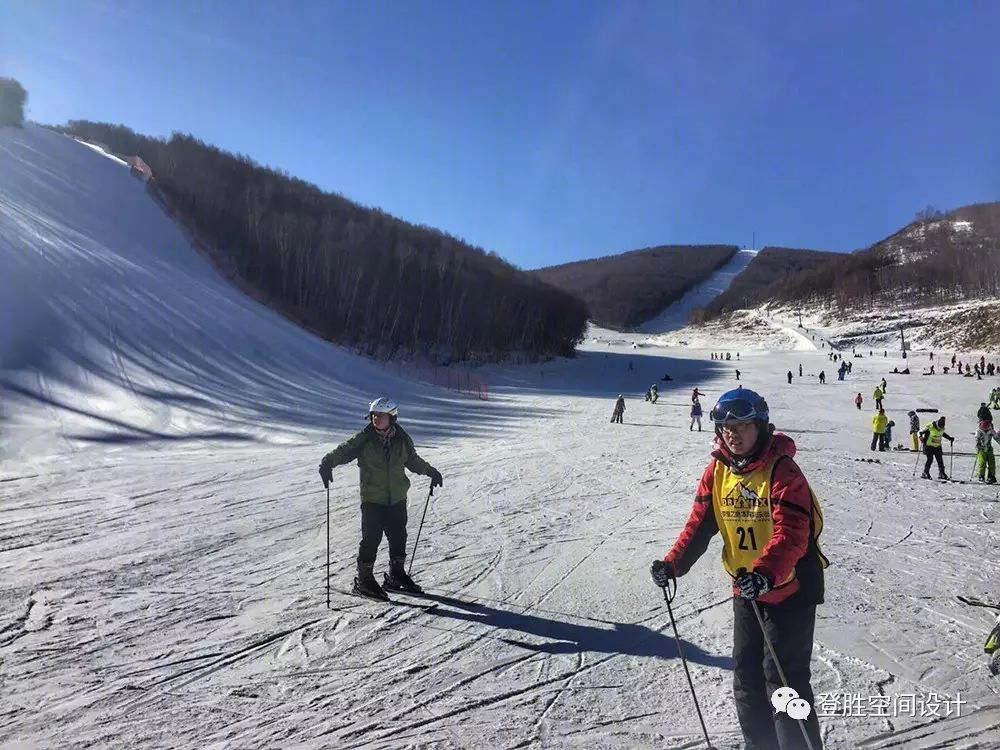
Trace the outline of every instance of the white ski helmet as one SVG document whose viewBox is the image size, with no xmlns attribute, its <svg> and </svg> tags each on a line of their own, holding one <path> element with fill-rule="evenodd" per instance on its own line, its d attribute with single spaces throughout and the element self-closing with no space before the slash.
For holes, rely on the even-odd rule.
<svg viewBox="0 0 1000 750">
<path fill-rule="evenodd" d="M 386 397 L 379 397 L 371 402 L 369 408 L 369 416 L 374 413 L 382 413 L 390 415 L 392 417 L 396 417 L 398 413 L 398 407 L 395 401 Z"/>
</svg>

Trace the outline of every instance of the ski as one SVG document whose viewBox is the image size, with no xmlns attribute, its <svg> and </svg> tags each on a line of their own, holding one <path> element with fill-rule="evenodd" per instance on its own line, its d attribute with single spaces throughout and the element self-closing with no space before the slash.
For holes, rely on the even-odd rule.
<svg viewBox="0 0 1000 750">
<path fill-rule="evenodd" d="M 967 605 L 972 606 L 983 607 L 993 609 L 1000 610 L 1000 604 L 989 603 L 975 597 L 969 597 L 958 595 L 956 598 L 961 602 Z"/>
<path fill-rule="evenodd" d="M 428 611 L 432 610 L 437 607 L 437 602 L 429 604 L 420 604 L 404 600 L 388 598 L 384 599 L 359 593 L 352 590 L 334 588 L 332 590 L 338 593 L 374 603 L 392 606 L 396 605 L 400 605 L 423 610 Z"/>
</svg>

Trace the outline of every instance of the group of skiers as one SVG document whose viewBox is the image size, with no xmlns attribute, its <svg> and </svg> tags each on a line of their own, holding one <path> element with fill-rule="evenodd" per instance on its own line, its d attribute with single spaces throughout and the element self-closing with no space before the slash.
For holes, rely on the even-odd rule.
<svg viewBox="0 0 1000 750">
<path fill-rule="evenodd" d="M 952 445 L 955 439 L 945 431 L 946 418 L 942 416 L 932 421 L 921 430 L 919 416 L 914 409 L 908 412 L 912 452 L 918 452 L 921 444 L 927 458 L 921 477 L 929 480 L 931 465 L 936 462 L 939 479 L 949 479 L 944 466 L 942 440 L 948 440 Z M 982 402 L 977 413 L 976 454 L 977 458 L 974 473 L 980 480 L 990 484 L 996 483 L 996 468 L 993 441 L 1000 443 L 1000 433 L 995 430 L 990 409 L 986 402 Z M 883 406 L 887 385 L 884 377 L 873 391 L 876 411 L 872 418 L 872 429 L 873 433 L 870 449 L 884 451 L 892 448 L 892 432 L 895 422 L 888 417 Z M 1000 396 L 1000 388 L 994 388 L 990 394 L 990 405 L 995 404 Z M 863 397 L 859 392 L 854 399 L 857 409 L 862 409 Z"/>
<path fill-rule="evenodd" d="M 731 361 L 731 353 L 727 352 L 725 353 L 721 353 L 711 352 L 711 360 L 720 360 Z M 740 355 L 738 351 L 735 358 L 738 362 L 740 359 Z"/>
<path fill-rule="evenodd" d="M 709 415 L 715 434 L 714 450 L 700 480 L 686 524 L 665 557 L 654 560 L 649 570 L 656 586 L 667 587 L 689 571 L 717 533 L 723 538 L 722 565 L 733 581 L 733 685 L 737 714 L 748 748 L 801 748 L 804 732 L 815 750 L 823 747 L 815 711 L 802 721 L 772 710 L 769 698 L 784 683 L 813 705 L 810 665 L 817 606 L 824 600 L 824 570 L 829 564 L 818 544 L 824 521 L 818 499 L 795 461 L 796 445 L 770 423 L 767 401 L 755 391 L 740 386 L 721 395 Z M 328 489 L 334 467 L 357 459 L 360 470 L 361 530 L 353 592 L 370 598 L 387 599 L 386 589 L 414 593 L 422 591 L 405 569 L 408 480 L 404 469 L 431 477 L 431 489 L 444 484 L 441 473 L 417 454 L 412 440 L 397 420 L 398 406 L 389 398 L 378 398 L 369 405 L 367 424 L 361 431 L 323 457 L 318 472 Z M 909 428 L 915 452 L 920 440 L 927 458 L 922 477 L 929 478 L 930 465 L 936 460 L 940 478 L 946 478 L 941 440 L 955 441 L 946 431 L 943 415 L 920 430 L 919 416 L 911 409 Z M 977 470 L 982 481 L 996 483 L 993 441 L 1000 441 L 985 401 L 978 414 Z M 889 448 L 893 423 L 882 406 L 887 386 L 884 377 L 872 393 L 876 403 L 871 450 Z M 388 538 L 390 564 L 380 587 L 372 571 L 383 534 Z M 702 429 L 701 391 L 692 390 L 689 430 Z M 626 401 L 619 393 L 611 421 L 621 423 Z M 656 384 L 647 390 L 647 400 L 657 402 Z M 992 390 L 990 403 L 996 403 L 1000 389 Z M 854 401 L 860 410 L 863 400 L 860 392 Z"/>
</svg>

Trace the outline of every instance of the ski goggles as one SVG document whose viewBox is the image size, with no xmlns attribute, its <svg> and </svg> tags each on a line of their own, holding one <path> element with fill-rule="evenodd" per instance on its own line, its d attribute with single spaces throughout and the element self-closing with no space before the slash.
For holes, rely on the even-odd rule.
<svg viewBox="0 0 1000 750">
<path fill-rule="evenodd" d="M 733 399 L 716 404 L 710 413 L 710 419 L 718 425 L 720 425 L 728 421 L 732 420 L 740 422 L 750 422 L 757 418 L 758 414 L 754 403 L 746 399 Z"/>
</svg>

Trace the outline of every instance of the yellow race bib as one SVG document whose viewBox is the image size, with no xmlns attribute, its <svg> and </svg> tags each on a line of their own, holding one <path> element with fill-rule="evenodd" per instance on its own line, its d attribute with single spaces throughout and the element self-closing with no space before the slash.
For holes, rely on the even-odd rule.
<svg viewBox="0 0 1000 750">
<path fill-rule="evenodd" d="M 779 459 L 762 466 L 748 474 L 740 475 L 733 472 L 721 461 L 716 461 L 713 480 L 713 510 L 723 540 L 722 565 L 730 575 L 735 577 L 740 569 L 752 570 L 756 561 L 773 536 L 774 530 L 771 503 L 771 481 L 774 467 Z M 818 500 L 810 488 L 812 503 L 812 525 L 811 531 L 823 568 L 829 564 L 819 548 L 818 539 L 823 527 L 823 517 Z M 774 583 L 775 587 L 787 584 L 795 578 L 794 569 L 784 581 Z"/>
</svg>

